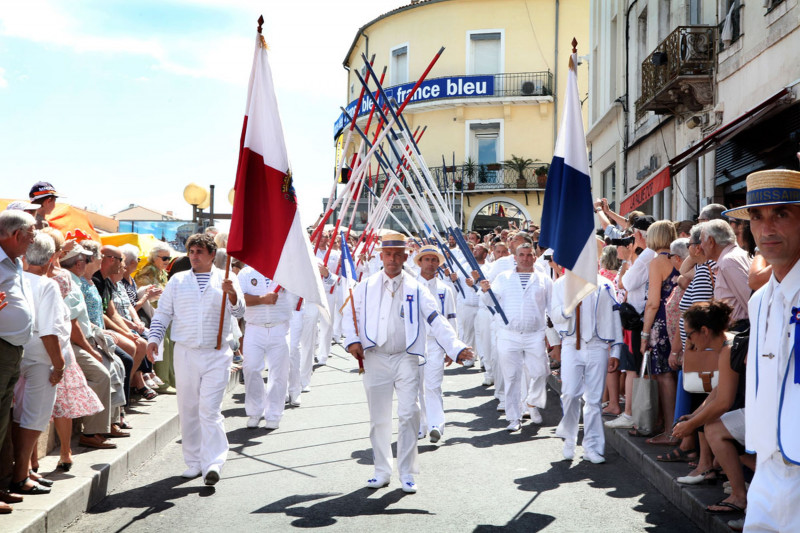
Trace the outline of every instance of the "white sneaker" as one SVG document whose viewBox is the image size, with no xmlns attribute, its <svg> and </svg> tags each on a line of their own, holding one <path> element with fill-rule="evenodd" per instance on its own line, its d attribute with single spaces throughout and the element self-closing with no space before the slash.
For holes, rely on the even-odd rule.
<svg viewBox="0 0 800 533">
<path fill-rule="evenodd" d="M 530 407 L 529 406 L 528 411 L 530 415 L 531 423 L 536 424 L 541 424 L 543 420 L 538 408 L 534 407 Z"/>
<path fill-rule="evenodd" d="M 290 405 L 294 407 L 299 407 L 301 404 L 301 400 L 300 396 L 295 397 L 297 398 L 291 399 L 290 397 L 289 404 Z"/>
<path fill-rule="evenodd" d="M 499 412 L 504 412 L 505 410 L 505 405 L 503 401 L 502 401 L 498 403 L 497 410 Z"/>
<path fill-rule="evenodd" d="M 219 481 L 220 477 L 219 471 L 217 467 L 211 467 L 207 473 L 204 479 L 205 485 L 209 486 L 213 486 Z"/>
<path fill-rule="evenodd" d="M 575 449 L 575 444 L 566 440 L 565 439 L 563 446 L 562 453 L 564 458 L 571 461 L 574 457 Z"/>
<path fill-rule="evenodd" d="M 274 430 L 279 428 L 279 420 L 265 420 L 265 428 L 268 429 Z"/>
<path fill-rule="evenodd" d="M 494 385 L 494 381 L 491 377 L 487 376 L 483 379 L 482 386 L 487 387 Z"/>
<path fill-rule="evenodd" d="M 302 390 L 303 393 L 307 393 L 311 391 L 310 385 L 306 385 Z"/>
<path fill-rule="evenodd" d="M 430 442 L 435 444 L 436 443 L 440 440 L 441 436 L 441 432 L 437 427 L 433 427 L 430 431 Z"/>
<path fill-rule="evenodd" d="M 198 477 L 203 473 L 199 467 L 188 467 L 181 475 L 181 477 L 187 479 L 193 479 Z"/>
<path fill-rule="evenodd" d="M 405 476 L 401 479 L 402 489 L 403 492 L 411 494 L 416 493 L 418 488 L 412 476 Z"/>
<path fill-rule="evenodd" d="M 473 367 L 475 363 L 474 364 L 474 359 L 465 360 L 462 366 L 466 368 Z"/>
<path fill-rule="evenodd" d="M 583 459 L 590 462 L 594 464 L 601 464 L 605 462 L 605 458 L 601 455 L 591 450 L 584 450 L 584 454 Z"/>
<path fill-rule="evenodd" d="M 418 433 L 418 440 L 424 439 L 424 438 L 426 435 L 426 433 L 420 430 Z"/>
<path fill-rule="evenodd" d="M 366 487 L 372 489 L 376 489 L 385 487 L 389 485 L 389 479 L 381 478 L 376 476 L 376 477 L 369 479 L 366 484 Z"/>
<path fill-rule="evenodd" d="M 605 427 L 614 429 L 633 428 L 634 424 L 631 416 L 624 413 L 612 420 L 604 422 Z"/>
<path fill-rule="evenodd" d="M 248 418 L 247 424 L 247 428 L 252 428 L 250 429 L 256 428 L 258 427 L 261 419 L 261 416 L 252 416 Z"/>
<path fill-rule="evenodd" d="M 510 422 L 506 429 L 509 432 L 515 432 L 520 431 L 521 427 L 520 421 L 516 420 L 515 420 Z"/>
</svg>

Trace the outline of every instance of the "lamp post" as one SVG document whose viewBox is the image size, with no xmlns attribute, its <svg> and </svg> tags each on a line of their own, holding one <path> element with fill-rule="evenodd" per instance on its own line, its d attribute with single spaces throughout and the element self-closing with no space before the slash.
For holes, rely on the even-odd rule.
<svg viewBox="0 0 800 533">
<path fill-rule="evenodd" d="M 214 225 L 215 219 L 231 220 L 231 214 L 224 214 L 214 213 L 214 205 L 215 185 L 210 185 L 208 190 L 195 183 L 191 183 L 184 188 L 184 198 L 193 208 L 192 222 L 200 225 L 201 228 L 206 225 L 205 221 L 208 220 L 208 225 Z M 229 200 L 232 204 L 234 189 L 231 189 L 228 195 Z M 202 212 L 206 209 L 210 211 L 207 213 Z"/>
</svg>

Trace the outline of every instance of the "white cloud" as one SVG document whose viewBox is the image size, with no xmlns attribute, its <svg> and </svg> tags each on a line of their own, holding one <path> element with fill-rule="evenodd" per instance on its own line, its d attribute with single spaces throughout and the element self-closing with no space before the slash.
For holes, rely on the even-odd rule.
<svg viewBox="0 0 800 533">
<path fill-rule="evenodd" d="M 5 77 L 5 69 L 1 67 L 0 68 L 0 89 L 9 87 L 8 86 L 8 82 L 6 78 Z"/>
</svg>

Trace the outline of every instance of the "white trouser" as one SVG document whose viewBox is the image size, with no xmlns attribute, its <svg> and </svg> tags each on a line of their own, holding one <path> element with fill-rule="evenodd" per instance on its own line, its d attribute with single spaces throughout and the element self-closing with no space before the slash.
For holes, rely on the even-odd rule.
<svg viewBox="0 0 800 533">
<path fill-rule="evenodd" d="M 301 384 L 301 339 L 303 332 L 303 310 L 298 311 L 294 310 L 289 323 L 289 365 L 288 394 L 293 401 L 299 397 L 303 387 Z"/>
<path fill-rule="evenodd" d="M 800 531 L 800 513 L 797 508 L 800 503 L 800 465 L 785 465 L 782 455 L 777 451 L 764 460 L 759 457 L 754 477 L 747 492 L 747 509 L 744 532 L 795 532 Z"/>
<path fill-rule="evenodd" d="M 494 395 L 501 403 L 505 403 L 506 396 L 505 387 L 505 378 L 502 370 L 503 362 L 501 359 L 499 351 L 499 331 L 501 327 L 502 320 L 495 314 L 491 323 L 492 329 L 490 333 L 491 342 L 490 347 L 492 360 L 494 368 L 494 386 L 495 388 Z"/>
<path fill-rule="evenodd" d="M 265 327 L 254 324 L 247 324 L 247 334 L 244 339 L 244 358 L 242 368 L 245 384 L 245 410 L 248 417 L 262 416 L 268 421 L 280 421 L 283 414 L 288 384 L 290 360 L 287 338 L 289 321 L 270 327 Z M 268 383 L 264 384 L 262 373 L 266 363 L 269 369 Z"/>
<path fill-rule="evenodd" d="M 501 329 L 498 333 L 498 348 L 500 367 L 504 380 L 506 420 L 511 421 L 517 421 L 521 419 L 521 412 L 523 400 L 533 407 L 544 408 L 546 404 L 546 380 L 549 373 L 549 368 L 544 341 L 544 330 L 522 333 L 505 329 Z M 530 387 L 525 379 L 526 369 L 530 380 Z"/>
<path fill-rule="evenodd" d="M 492 356 L 493 328 L 493 316 L 486 306 L 481 305 L 477 310 L 474 326 L 475 346 L 477 355 L 480 357 L 481 365 L 485 370 L 486 376 L 493 381 L 495 380 L 495 362 Z"/>
<path fill-rule="evenodd" d="M 302 311 L 303 315 L 302 320 L 302 331 L 300 336 L 299 357 L 299 370 L 301 390 L 309 385 L 313 373 L 314 355 L 317 349 L 318 335 L 319 308 L 312 304 L 306 304 Z"/>
<path fill-rule="evenodd" d="M 419 369 L 418 356 L 403 352 L 395 354 L 384 354 L 371 349 L 366 352 L 364 359 L 365 372 L 363 380 L 370 416 L 370 438 L 373 451 L 375 475 L 388 479 L 392 472 L 392 451 L 391 447 L 392 427 L 392 408 L 393 392 L 397 397 L 398 434 L 397 441 L 397 457 L 399 476 L 418 474 L 417 434 L 419 428 L 420 410 L 418 401 L 419 379 Z"/>
<path fill-rule="evenodd" d="M 342 306 L 346 289 L 346 282 L 344 282 L 335 286 L 333 297 L 333 307 L 330 309 L 333 320 L 332 337 L 338 341 L 342 336 L 342 319 L 343 315 L 338 311 Z"/>
<path fill-rule="evenodd" d="M 327 288 L 325 292 L 327 298 L 331 319 L 326 323 L 319 319 L 319 347 L 317 353 L 318 362 L 321 364 L 326 364 L 331 350 L 331 344 L 333 337 L 334 323 L 336 315 L 338 315 L 338 308 L 335 308 L 335 295 L 331 294 Z"/>
<path fill-rule="evenodd" d="M 427 359 L 424 363 L 419 363 L 418 368 L 419 381 L 418 388 L 418 400 L 420 407 L 420 412 L 419 433 L 426 435 L 428 426 L 426 413 L 425 390 L 425 369 L 427 366 Z"/>
<path fill-rule="evenodd" d="M 443 434 L 445 419 L 443 405 L 442 386 L 444 371 L 445 354 L 443 350 L 435 340 L 428 338 L 427 342 L 426 357 L 426 364 L 421 367 L 424 369 L 424 380 L 420 388 L 424 389 L 424 406 L 425 418 L 428 432 L 436 426 Z"/>
<path fill-rule="evenodd" d="M 460 340 L 468 346 L 475 346 L 475 322 L 478 310 L 477 306 L 473 306 L 462 303 L 458 312 L 458 335 Z"/>
<path fill-rule="evenodd" d="M 227 458 L 228 446 L 221 409 L 225 390 L 230 378 L 230 370 L 232 362 L 232 353 L 227 346 L 220 350 L 209 348 L 191 348 L 177 341 L 174 348 L 174 361 L 178 407 L 181 428 L 182 448 L 185 462 L 188 467 L 201 469 L 204 476 L 211 467 L 221 468 Z"/>
<path fill-rule="evenodd" d="M 575 337 L 567 337 L 562 340 L 561 357 L 561 377 L 562 381 L 561 400 L 563 416 L 556 430 L 556 435 L 574 445 L 577 441 L 579 426 L 581 398 L 585 401 L 583 411 L 584 427 L 583 450 L 590 450 L 600 455 L 604 455 L 605 438 L 602 417 L 602 398 L 604 390 L 609 356 L 609 344 L 596 338 L 586 343 L 582 342 L 581 349 L 576 351 Z"/>
</svg>

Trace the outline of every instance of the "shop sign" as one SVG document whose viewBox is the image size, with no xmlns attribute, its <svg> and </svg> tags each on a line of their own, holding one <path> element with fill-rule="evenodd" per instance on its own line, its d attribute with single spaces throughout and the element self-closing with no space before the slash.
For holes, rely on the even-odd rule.
<svg viewBox="0 0 800 533">
<path fill-rule="evenodd" d="M 620 208 L 620 215 L 625 215 L 640 206 L 659 192 L 670 186 L 671 180 L 670 167 L 667 166 L 652 178 L 640 186 L 632 193 L 627 198 L 622 201 Z"/>
</svg>

